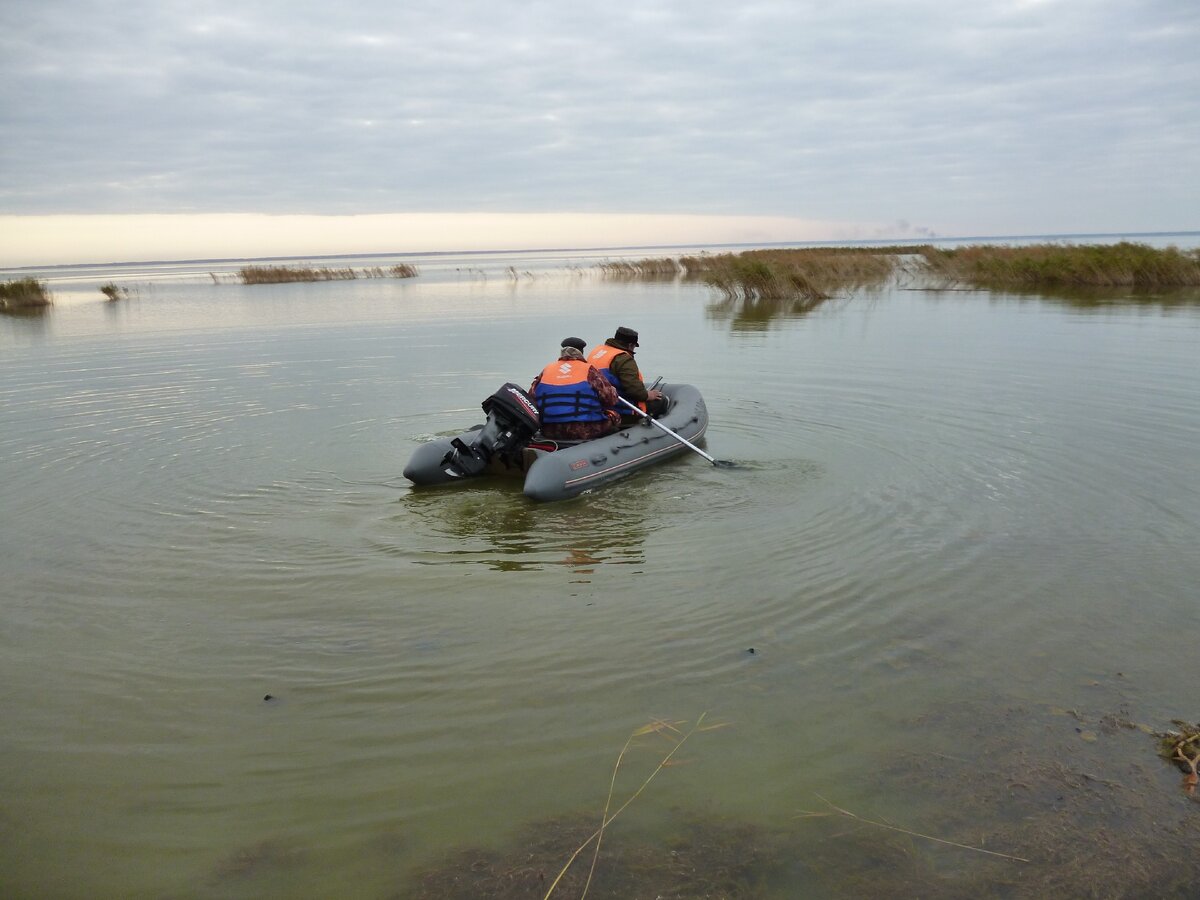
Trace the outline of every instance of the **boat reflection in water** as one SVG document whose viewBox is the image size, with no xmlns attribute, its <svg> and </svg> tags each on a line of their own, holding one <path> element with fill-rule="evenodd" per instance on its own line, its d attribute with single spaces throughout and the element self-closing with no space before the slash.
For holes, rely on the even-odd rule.
<svg viewBox="0 0 1200 900">
<path fill-rule="evenodd" d="M 532 504 L 516 489 L 521 482 L 508 479 L 488 479 L 451 491 L 413 491 L 402 499 L 407 514 L 422 520 L 429 533 L 437 538 L 437 548 L 420 552 L 423 561 L 430 565 L 457 564 L 472 566 L 481 564 L 494 571 L 515 572 L 540 571 L 562 565 L 580 575 L 592 575 L 600 565 L 640 566 L 646 562 L 645 543 L 650 530 L 636 503 L 623 506 L 620 516 L 588 513 L 577 504 L 548 506 Z"/>
</svg>

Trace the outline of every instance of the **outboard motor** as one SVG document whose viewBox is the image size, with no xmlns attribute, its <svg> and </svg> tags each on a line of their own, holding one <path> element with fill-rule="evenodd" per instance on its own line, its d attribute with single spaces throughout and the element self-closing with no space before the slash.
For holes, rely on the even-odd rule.
<svg viewBox="0 0 1200 900">
<path fill-rule="evenodd" d="M 482 409 L 487 415 L 486 422 L 469 444 L 460 437 L 452 440 L 452 448 L 442 459 L 443 471 L 452 478 L 480 475 L 495 456 L 505 457 L 523 448 L 540 427 L 541 421 L 539 410 L 530 395 L 515 384 L 507 383 L 482 403 Z"/>
</svg>

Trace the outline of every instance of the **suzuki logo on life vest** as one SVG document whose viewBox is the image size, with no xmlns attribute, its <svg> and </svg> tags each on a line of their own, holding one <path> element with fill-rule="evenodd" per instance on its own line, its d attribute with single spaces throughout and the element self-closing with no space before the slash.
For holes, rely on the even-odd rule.
<svg viewBox="0 0 1200 900">
<path fill-rule="evenodd" d="M 559 366 L 559 370 L 560 374 L 564 375 L 568 374 L 571 370 L 571 366 L 569 363 L 565 363 Z"/>
</svg>

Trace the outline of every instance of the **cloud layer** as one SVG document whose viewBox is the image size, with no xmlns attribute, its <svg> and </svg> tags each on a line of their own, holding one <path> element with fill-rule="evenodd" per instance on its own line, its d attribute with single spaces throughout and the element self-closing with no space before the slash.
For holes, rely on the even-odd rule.
<svg viewBox="0 0 1200 900">
<path fill-rule="evenodd" d="M 955 5 L 931 0 L 819 2 L 478 2 L 474 0 L 316 4 L 301 2 L 9 0 L 0 16 L 0 214 L 191 213 L 353 214 L 466 211 L 754 215 L 886 224 L 900 235 L 930 229 L 945 234 L 1186 229 L 1200 225 L 1200 19 L 1191 0 L 1138 0 L 1116 4 L 1004 0 Z"/>
</svg>

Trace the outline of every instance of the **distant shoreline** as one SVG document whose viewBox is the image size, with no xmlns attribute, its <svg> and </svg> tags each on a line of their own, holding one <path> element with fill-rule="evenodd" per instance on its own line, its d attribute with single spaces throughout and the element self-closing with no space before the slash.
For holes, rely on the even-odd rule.
<svg viewBox="0 0 1200 900">
<path fill-rule="evenodd" d="M 1075 242 L 1090 243 L 1137 239 L 1175 237 L 1193 238 L 1200 246 L 1200 230 L 1174 231 L 1026 234 L 948 237 L 935 235 L 903 238 L 879 238 L 852 240 L 810 240 L 763 242 L 640 244 L 601 246 L 515 248 L 496 250 L 452 250 L 288 255 L 282 256 L 176 258 L 0 267 L 0 272 L 23 273 L 52 270 L 85 271 L 116 267 L 185 265 L 193 266 L 271 261 L 290 262 L 309 260 L 327 260 L 403 258 L 430 259 L 461 257 L 493 258 L 498 256 L 549 253 L 624 253 L 634 251 L 706 250 L 718 249 L 741 250 L 752 248 L 822 248 L 1010 242 Z"/>
</svg>

